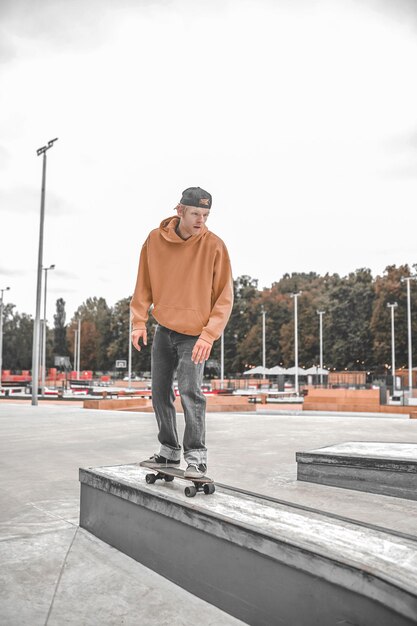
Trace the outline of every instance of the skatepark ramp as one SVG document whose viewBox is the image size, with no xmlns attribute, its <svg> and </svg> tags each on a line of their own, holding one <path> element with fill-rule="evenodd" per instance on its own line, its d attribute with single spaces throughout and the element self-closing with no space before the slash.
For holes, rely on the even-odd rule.
<svg viewBox="0 0 417 626">
<path fill-rule="evenodd" d="M 394 533 L 309 509 L 219 485 L 213 495 L 198 494 L 192 498 L 185 497 L 183 481 L 146 483 L 145 477 L 149 471 L 135 464 L 80 469 L 81 495 L 80 526 L 104 541 L 194 594 L 251 625 L 294 624 L 298 626 L 332 626 L 336 624 L 399 626 L 417 624 L 417 541 L 409 536 Z"/>
</svg>

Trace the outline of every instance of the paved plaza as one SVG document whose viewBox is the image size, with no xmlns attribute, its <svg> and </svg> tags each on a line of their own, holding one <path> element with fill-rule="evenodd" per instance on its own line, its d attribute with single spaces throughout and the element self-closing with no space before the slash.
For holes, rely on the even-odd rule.
<svg viewBox="0 0 417 626">
<path fill-rule="evenodd" d="M 0 458 L 1 476 L 0 499 L 1 576 L 0 623 L 11 625 L 64 624 L 180 624 L 198 623 L 203 625 L 236 624 L 240 622 L 171 583 L 78 527 L 79 505 L 78 468 L 128 464 L 141 460 L 157 450 L 154 414 L 87 410 L 78 406 L 41 403 L 37 408 L 21 402 L 0 402 Z M 267 414 L 263 411 L 256 413 L 232 414 L 210 413 L 207 417 L 207 443 L 209 450 L 209 473 L 217 482 L 376 526 L 416 536 L 417 502 L 403 499 L 306 483 L 297 482 L 295 453 L 350 441 L 393 442 L 417 443 L 417 420 L 397 418 Z M 184 419 L 179 415 L 180 431 Z"/>
</svg>

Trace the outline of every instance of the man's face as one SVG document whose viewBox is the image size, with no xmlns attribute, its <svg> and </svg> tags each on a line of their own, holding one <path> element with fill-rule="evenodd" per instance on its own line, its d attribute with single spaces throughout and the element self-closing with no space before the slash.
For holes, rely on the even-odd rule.
<svg viewBox="0 0 417 626">
<path fill-rule="evenodd" d="M 178 208 L 178 214 L 181 218 L 180 229 L 183 235 L 190 236 L 201 234 L 202 229 L 205 224 L 210 212 L 210 209 L 204 209 L 199 207 L 195 207 L 180 205 Z"/>
</svg>

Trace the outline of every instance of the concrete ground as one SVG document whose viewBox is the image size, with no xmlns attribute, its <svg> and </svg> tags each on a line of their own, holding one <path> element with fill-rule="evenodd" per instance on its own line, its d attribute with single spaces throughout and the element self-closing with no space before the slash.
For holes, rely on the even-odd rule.
<svg viewBox="0 0 417 626">
<path fill-rule="evenodd" d="M 9 626 L 29 624 L 153 625 L 198 623 L 204 626 L 236 624 L 240 622 L 183 590 L 78 528 L 79 500 L 78 468 L 125 464 L 141 460 L 157 450 L 155 421 L 152 414 L 86 410 L 76 406 L 42 405 L 35 407 L 25 404 L 0 401 L 0 622 Z M 417 442 L 417 419 L 267 414 L 263 413 L 207 414 L 207 443 L 209 450 L 209 474 L 218 482 L 416 536 L 417 502 L 296 481 L 295 452 L 350 441 Z M 179 423 L 181 433 L 183 420 L 180 414 Z"/>
</svg>

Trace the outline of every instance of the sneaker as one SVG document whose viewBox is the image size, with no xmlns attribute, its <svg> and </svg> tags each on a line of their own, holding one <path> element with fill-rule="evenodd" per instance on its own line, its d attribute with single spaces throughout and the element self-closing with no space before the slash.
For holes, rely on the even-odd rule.
<svg viewBox="0 0 417 626">
<path fill-rule="evenodd" d="M 207 472 L 207 467 L 206 465 L 202 463 L 197 465 L 198 464 L 189 463 L 184 473 L 184 477 L 187 478 L 201 478 L 205 476 Z"/>
<path fill-rule="evenodd" d="M 140 465 L 149 464 L 153 465 L 155 468 L 162 467 L 178 467 L 180 464 L 180 460 L 175 461 L 168 459 L 161 455 L 155 454 L 150 457 L 150 458 L 146 460 L 141 462 Z"/>
</svg>

